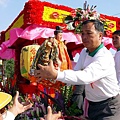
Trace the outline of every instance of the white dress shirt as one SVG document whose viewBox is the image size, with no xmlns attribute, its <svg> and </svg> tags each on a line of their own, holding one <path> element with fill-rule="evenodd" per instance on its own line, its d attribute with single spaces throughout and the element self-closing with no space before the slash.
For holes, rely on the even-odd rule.
<svg viewBox="0 0 120 120">
<path fill-rule="evenodd" d="M 117 51 L 114 58 L 115 60 L 115 66 L 117 78 L 119 86 L 120 88 L 120 50 L 118 51 Z"/>
<path fill-rule="evenodd" d="M 57 81 L 58 80 L 69 84 L 76 85 L 85 84 L 85 86 L 86 98 L 90 101 L 96 102 L 104 100 L 111 97 L 116 96 L 119 92 L 119 88 L 117 78 L 116 79 L 115 65 L 113 57 L 109 50 L 105 49 L 107 48 L 103 46 L 92 56 L 91 57 L 89 52 L 86 52 L 86 48 L 81 51 L 79 59 L 74 69 L 75 70 L 70 70 L 58 71 Z"/>
</svg>

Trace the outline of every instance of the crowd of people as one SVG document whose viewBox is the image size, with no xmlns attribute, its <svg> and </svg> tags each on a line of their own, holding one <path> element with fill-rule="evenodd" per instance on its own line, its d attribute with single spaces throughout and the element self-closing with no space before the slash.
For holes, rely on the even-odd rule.
<svg viewBox="0 0 120 120">
<path fill-rule="evenodd" d="M 120 50 L 120 30 L 118 30 L 114 32 L 112 37 L 114 46 L 117 50 L 114 59 L 110 51 L 106 48 L 102 42 L 102 39 L 104 35 L 104 25 L 98 20 L 87 20 L 82 23 L 82 30 L 81 35 L 83 44 L 85 47 L 80 53 L 80 55 L 78 60 L 74 68 L 72 69 L 64 70 L 60 71 L 60 69 L 56 69 L 53 64 L 53 60 L 50 60 L 49 65 L 45 66 L 38 64 L 39 69 L 35 71 L 35 75 L 39 80 L 44 79 L 50 79 L 59 81 L 76 86 L 76 91 L 74 91 L 74 93 L 78 92 L 79 93 L 81 89 L 81 96 L 85 91 L 85 97 L 88 101 L 89 105 L 88 110 L 88 114 L 89 120 L 119 120 L 120 116 L 120 97 L 119 93 L 120 87 L 119 89 L 120 81 L 120 71 L 119 62 L 120 56 L 119 58 Z M 8 109 L 7 114 L 4 120 L 7 120 L 7 116 L 9 116 L 12 112 L 13 118 L 12 116 L 11 120 L 15 118 L 15 116 L 21 113 L 30 108 L 31 108 L 32 104 L 30 103 L 26 105 L 25 106 L 20 103 L 19 104 L 18 98 L 19 94 L 17 91 L 13 106 L 9 111 Z M 44 117 L 46 118 L 39 118 L 42 120 L 57 120 L 60 116 L 61 118 L 61 112 L 55 113 L 57 114 L 52 114 L 52 110 L 50 106 L 48 106 L 48 114 Z M 80 102 L 79 108 L 81 109 L 82 104 Z M 79 102 L 80 98 L 79 100 L 78 98 L 78 104 Z M 60 34 L 61 36 L 61 31 Z M 75 97 L 73 100 L 74 101 Z M 3 119 L 2 117 L 1 120 Z"/>
</svg>

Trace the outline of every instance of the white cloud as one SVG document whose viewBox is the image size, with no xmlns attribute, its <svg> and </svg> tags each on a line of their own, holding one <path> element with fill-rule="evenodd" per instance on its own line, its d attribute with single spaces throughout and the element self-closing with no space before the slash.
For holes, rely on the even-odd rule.
<svg viewBox="0 0 120 120">
<path fill-rule="evenodd" d="M 9 0 L 0 0 L 0 6 L 6 7 L 8 3 Z"/>
</svg>

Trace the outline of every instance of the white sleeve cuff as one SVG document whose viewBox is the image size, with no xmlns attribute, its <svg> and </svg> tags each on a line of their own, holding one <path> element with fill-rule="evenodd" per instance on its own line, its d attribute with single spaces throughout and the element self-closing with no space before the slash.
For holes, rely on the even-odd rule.
<svg viewBox="0 0 120 120">
<path fill-rule="evenodd" d="M 64 79 L 64 72 L 58 71 L 57 80 L 62 82 Z"/>
<path fill-rule="evenodd" d="M 7 111 L 5 118 L 2 120 L 14 120 L 15 118 L 14 114 L 9 111 Z"/>
</svg>

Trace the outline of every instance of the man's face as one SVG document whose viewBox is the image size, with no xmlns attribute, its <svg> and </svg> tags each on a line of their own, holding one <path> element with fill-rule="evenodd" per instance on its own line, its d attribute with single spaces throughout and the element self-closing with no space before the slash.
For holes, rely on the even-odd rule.
<svg viewBox="0 0 120 120">
<path fill-rule="evenodd" d="M 120 36 L 116 34 L 115 33 L 112 37 L 112 41 L 114 46 L 116 49 L 120 48 Z"/>
<path fill-rule="evenodd" d="M 95 28 L 94 24 L 91 22 L 89 23 L 88 23 L 82 26 L 82 41 L 84 46 L 91 52 L 92 52 L 101 44 L 102 36 L 102 32 L 98 32 Z"/>
</svg>

